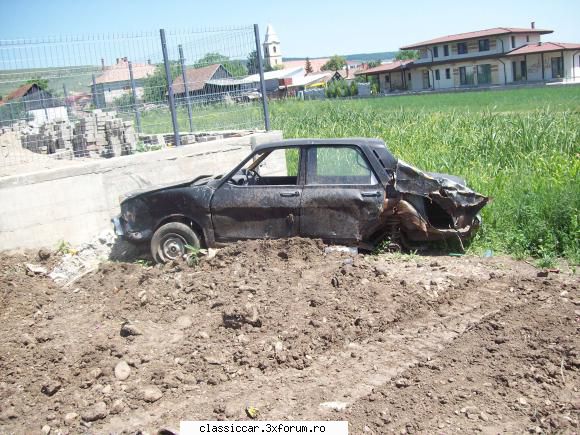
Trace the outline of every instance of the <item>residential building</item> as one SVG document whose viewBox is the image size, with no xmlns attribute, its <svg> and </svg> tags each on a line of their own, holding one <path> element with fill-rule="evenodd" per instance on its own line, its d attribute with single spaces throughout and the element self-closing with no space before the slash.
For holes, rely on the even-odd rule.
<svg viewBox="0 0 580 435">
<path fill-rule="evenodd" d="M 580 81 L 580 44 L 564 43 L 542 42 L 540 36 L 553 33 L 553 30 L 537 29 L 533 22 L 530 28 L 513 28 L 503 27 L 445 36 L 401 47 L 402 50 L 418 50 L 419 58 L 410 62 L 387 64 L 359 73 L 368 76 L 373 75 L 378 76 L 381 93 L 396 90 L 410 90 L 415 91 L 459 88 L 499 86 L 537 82 L 567 82 Z"/>
<path fill-rule="evenodd" d="M 32 122 L 38 125 L 50 120 L 61 119 L 68 119 L 68 112 L 63 98 L 53 96 L 50 91 L 40 88 L 36 83 L 28 83 L 22 85 L 5 96 L 0 102 L 0 107 L 7 106 L 3 116 L 10 117 L 5 121 L 11 121 L 22 116 L 21 112 L 28 114 Z M 0 118 L 0 124 L 5 120 Z"/>
<path fill-rule="evenodd" d="M 129 61 L 126 57 L 116 59 L 116 64 L 109 66 L 105 66 L 103 61 L 102 73 L 95 78 L 95 85 L 91 84 L 91 92 L 94 97 L 95 103 L 97 107 L 104 107 L 113 102 L 113 100 L 131 92 L 131 84 L 129 66 Z M 137 97 L 142 97 L 145 78 L 153 74 L 155 70 L 155 66 L 148 63 L 144 64 L 140 63 L 133 63 L 131 64 Z"/>
<path fill-rule="evenodd" d="M 224 98 L 225 94 L 228 90 L 227 87 L 220 86 L 212 82 L 218 80 L 231 78 L 232 76 L 222 64 L 214 64 L 198 68 L 186 68 L 186 79 L 189 97 L 192 97 L 192 101 L 205 103 L 211 101 L 218 101 Z M 173 89 L 174 95 L 178 100 L 185 98 L 185 88 L 182 74 L 173 80 Z"/>
</svg>

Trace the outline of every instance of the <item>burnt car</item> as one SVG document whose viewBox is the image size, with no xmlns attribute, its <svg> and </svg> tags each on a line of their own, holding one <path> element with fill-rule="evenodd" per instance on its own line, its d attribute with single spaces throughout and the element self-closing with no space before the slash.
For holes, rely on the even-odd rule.
<svg viewBox="0 0 580 435">
<path fill-rule="evenodd" d="M 226 175 L 203 176 L 181 183 L 138 191 L 127 195 L 121 203 L 121 214 L 113 220 L 117 234 L 134 243 L 149 243 L 152 255 L 158 263 L 182 257 L 190 247 L 218 247 L 233 241 L 248 239 L 303 237 L 318 238 L 331 243 L 370 249 L 383 240 L 389 240 L 392 248 L 411 247 L 418 243 L 454 238 L 461 242 L 469 238 L 480 225 L 479 212 L 489 198 L 468 188 L 465 180 L 453 175 L 423 172 L 394 157 L 382 140 L 354 138 L 350 139 L 306 139 L 288 140 L 257 146 L 247 158 Z"/>
</svg>

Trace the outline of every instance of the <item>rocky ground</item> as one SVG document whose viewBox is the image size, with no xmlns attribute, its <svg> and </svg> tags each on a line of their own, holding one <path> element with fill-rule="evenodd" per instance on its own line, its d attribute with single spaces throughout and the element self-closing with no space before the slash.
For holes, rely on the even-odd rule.
<svg viewBox="0 0 580 435">
<path fill-rule="evenodd" d="M 72 276 L 63 266 L 65 255 L 47 252 L 0 256 L 0 433 L 155 433 L 162 428 L 179 428 L 179 420 L 247 420 L 246 407 L 255 407 L 263 420 L 349 420 L 351 434 L 422 433 L 578 433 L 580 405 L 579 350 L 580 293 L 578 276 L 570 272 L 539 274 L 533 266 L 503 257 L 424 257 L 393 255 L 367 256 L 337 252 L 325 253 L 321 242 L 294 239 L 286 241 L 259 241 L 234 244 L 192 267 L 182 263 L 151 267 L 140 263 L 105 262 Z"/>
</svg>

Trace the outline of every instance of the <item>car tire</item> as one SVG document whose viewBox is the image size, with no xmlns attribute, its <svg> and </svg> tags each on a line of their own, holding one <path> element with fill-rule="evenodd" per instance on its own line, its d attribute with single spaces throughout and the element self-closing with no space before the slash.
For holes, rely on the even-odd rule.
<svg viewBox="0 0 580 435">
<path fill-rule="evenodd" d="M 170 222 L 159 227 L 155 232 L 151 241 L 151 253 L 154 260 L 158 263 L 165 263 L 174 260 L 181 259 L 187 253 L 186 244 L 195 248 L 200 248 L 200 240 L 198 236 L 188 225 L 178 222 Z"/>
</svg>

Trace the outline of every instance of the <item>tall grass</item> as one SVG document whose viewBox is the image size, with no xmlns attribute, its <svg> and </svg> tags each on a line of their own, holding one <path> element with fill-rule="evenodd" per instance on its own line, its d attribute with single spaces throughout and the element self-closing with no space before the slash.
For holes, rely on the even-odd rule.
<svg viewBox="0 0 580 435">
<path fill-rule="evenodd" d="M 391 99 L 385 98 L 369 101 L 336 101 L 282 102 L 271 105 L 273 128 L 283 130 L 285 137 L 348 137 L 357 136 L 382 138 L 396 156 L 424 170 L 450 173 L 465 177 L 472 188 L 494 198 L 483 210 L 484 225 L 471 246 L 473 250 L 492 249 L 521 257 L 530 256 L 542 258 L 563 256 L 577 264 L 580 260 L 580 226 L 578 216 L 580 201 L 580 112 L 569 110 L 555 112 L 548 108 L 525 111 L 506 111 L 485 109 L 477 112 L 450 109 L 440 112 L 429 108 L 409 110 L 404 108 L 393 108 Z"/>
</svg>

